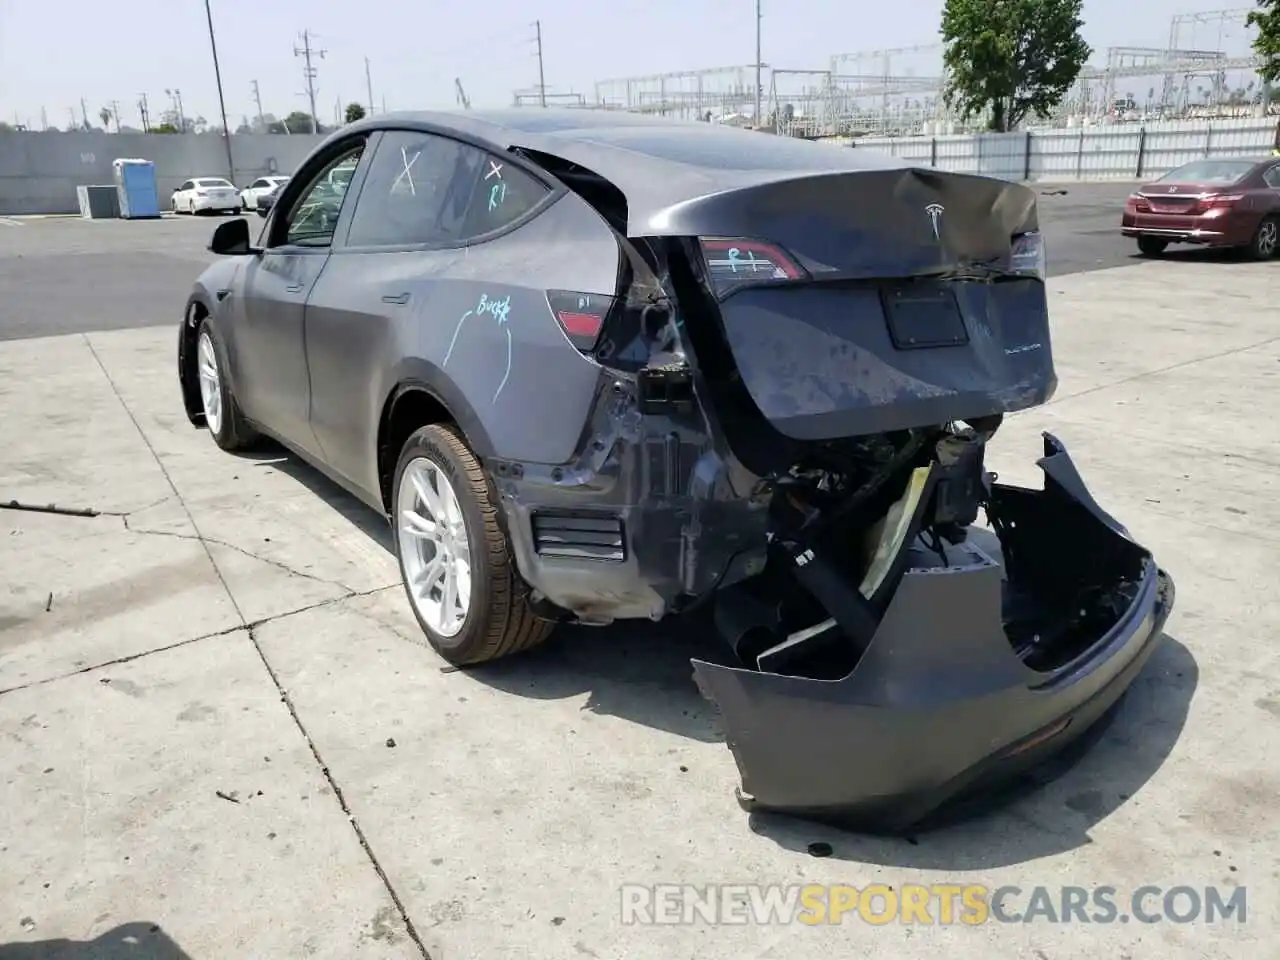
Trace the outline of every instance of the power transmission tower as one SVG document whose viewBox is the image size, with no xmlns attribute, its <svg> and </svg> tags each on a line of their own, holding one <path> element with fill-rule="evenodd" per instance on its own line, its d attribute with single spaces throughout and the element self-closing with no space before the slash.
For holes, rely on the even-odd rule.
<svg viewBox="0 0 1280 960">
<path fill-rule="evenodd" d="M 150 120 L 148 99 L 146 92 L 140 94 L 137 104 L 144 133 L 150 133 Z"/>
<path fill-rule="evenodd" d="M 370 117 L 375 113 L 374 101 L 371 82 L 370 64 L 369 57 L 364 57 L 366 81 L 366 90 L 368 99 L 369 111 Z"/>
<path fill-rule="evenodd" d="M 80 101 L 83 123 L 83 129 L 87 130 L 91 129 L 87 114 L 87 108 L 86 99 L 82 97 Z"/>
<path fill-rule="evenodd" d="M 756 0 L 756 46 L 755 69 L 755 121 L 757 128 L 763 124 L 762 114 L 762 85 L 761 72 L 762 66 L 761 62 L 762 56 L 761 25 L 762 19 L 761 0 Z"/>
<path fill-rule="evenodd" d="M 547 107 L 544 65 L 542 38 L 540 20 L 534 22 L 536 41 L 539 79 L 538 88 L 541 108 Z"/>
<path fill-rule="evenodd" d="M 311 133 L 315 134 L 319 132 L 319 126 L 316 108 L 316 100 L 317 88 L 314 83 L 318 73 L 312 64 L 313 58 L 323 59 L 328 51 L 312 49 L 312 35 L 309 30 L 304 30 L 301 35 L 302 48 L 295 46 L 294 51 L 295 56 L 302 56 L 304 60 L 304 75 L 307 86 L 306 94 L 308 97 L 313 128 Z"/>
<path fill-rule="evenodd" d="M 259 128 L 259 132 L 266 132 L 266 127 L 260 94 L 258 81 L 254 80 L 250 82 L 257 111 L 257 117 Z"/>
</svg>

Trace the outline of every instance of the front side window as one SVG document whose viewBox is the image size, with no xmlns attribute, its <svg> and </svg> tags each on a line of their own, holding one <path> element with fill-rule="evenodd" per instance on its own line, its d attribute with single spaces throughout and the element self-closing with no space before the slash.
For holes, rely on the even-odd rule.
<svg viewBox="0 0 1280 960">
<path fill-rule="evenodd" d="M 306 246 L 327 246 L 331 244 L 346 194 L 346 187 L 359 164 L 363 149 L 361 144 L 322 170 L 302 192 L 292 206 L 287 216 L 285 231 L 285 243 Z"/>
<path fill-rule="evenodd" d="M 1280 188 L 1280 165 L 1269 168 L 1264 174 L 1264 180 L 1270 188 Z"/>
</svg>

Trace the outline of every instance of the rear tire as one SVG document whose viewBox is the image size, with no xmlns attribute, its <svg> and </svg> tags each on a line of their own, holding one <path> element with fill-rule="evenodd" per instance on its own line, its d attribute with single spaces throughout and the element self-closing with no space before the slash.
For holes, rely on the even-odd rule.
<svg viewBox="0 0 1280 960">
<path fill-rule="evenodd" d="M 248 448 L 260 438 L 246 422 L 234 397 L 226 371 L 225 352 L 215 331 L 206 319 L 201 324 L 195 340 L 195 373 L 200 391 L 205 423 L 216 444 L 223 450 L 234 451 Z"/>
<path fill-rule="evenodd" d="M 519 574 L 500 516 L 497 494 L 480 464 L 455 426 L 437 423 L 418 429 L 405 443 L 396 465 L 391 500 L 393 540 L 409 604 L 430 645 L 451 665 L 468 666 L 499 659 L 536 646 L 548 637 L 554 624 L 536 617 L 530 606 L 529 590 Z M 447 582 L 451 576 L 456 594 L 465 604 L 460 621 Z M 423 483 L 429 486 L 427 499 L 419 492 Z M 437 532 L 424 535 L 427 526 Z"/>
<path fill-rule="evenodd" d="M 1248 254 L 1252 259 L 1262 261 L 1269 260 L 1275 257 L 1280 249 L 1280 219 L 1275 216 L 1268 216 L 1261 222 L 1248 247 Z"/>
<path fill-rule="evenodd" d="M 1169 245 L 1169 241 L 1149 236 L 1138 236 L 1137 243 L 1140 253 L 1145 256 L 1154 257 L 1161 256 L 1166 250 Z"/>
</svg>

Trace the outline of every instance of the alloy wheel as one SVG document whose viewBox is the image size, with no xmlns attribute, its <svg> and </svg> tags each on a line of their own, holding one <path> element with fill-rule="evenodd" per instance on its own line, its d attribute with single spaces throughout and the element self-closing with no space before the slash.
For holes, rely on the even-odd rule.
<svg viewBox="0 0 1280 960">
<path fill-rule="evenodd" d="M 197 359 L 199 383 L 206 425 L 212 433 L 219 433 L 222 421 L 222 396 L 215 350 L 210 335 L 206 332 L 202 332 L 198 340 Z"/>
<path fill-rule="evenodd" d="M 406 464 L 400 484 L 396 513 L 398 543 L 408 592 L 418 614 L 435 633 L 444 638 L 454 637 L 463 629 L 470 608 L 472 588 L 470 546 L 460 503 L 452 485 L 442 469 L 430 459 L 419 457 Z"/>
<path fill-rule="evenodd" d="M 1258 254 L 1264 258 L 1269 258 L 1275 255 L 1277 248 L 1280 243 L 1280 225 L 1274 220 L 1268 220 L 1260 226 L 1256 244 Z"/>
</svg>

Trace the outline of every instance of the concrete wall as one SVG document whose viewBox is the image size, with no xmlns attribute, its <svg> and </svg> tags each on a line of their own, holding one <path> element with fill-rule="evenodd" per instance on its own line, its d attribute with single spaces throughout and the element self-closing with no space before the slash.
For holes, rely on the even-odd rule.
<svg viewBox="0 0 1280 960">
<path fill-rule="evenodd" d="M 0 131 L 0 215 L 78 213 L 76 185 L 113 183 L 112 160 L 119 158 L 148 159 L 156 164 L 162 209 L 167 207 L 169 195 L 183 180 L 196 176 L 229 176 L 224 139 L 216 135 L 109 134 L 101 132 L 34 132 Z M 232 135 L 231 139 L 236 187 L 243 187 L 256 177 L 271 173 L 291 174 L 323 137 L 304 135 Z"/>
<path fill-rule="evenodd" d="M 1272 150 L 1280 117 L 1176 121 L 1123 124 L 997 134 L 864 138 L 853 141 L 855 148 L 883 151 L 906 161 L 953 172 L 975 173 L 1015 180 L 1082 180 L 1155 178 L 1184 163 L 1198 159 L 1266 156 Z"/>
</svg>

